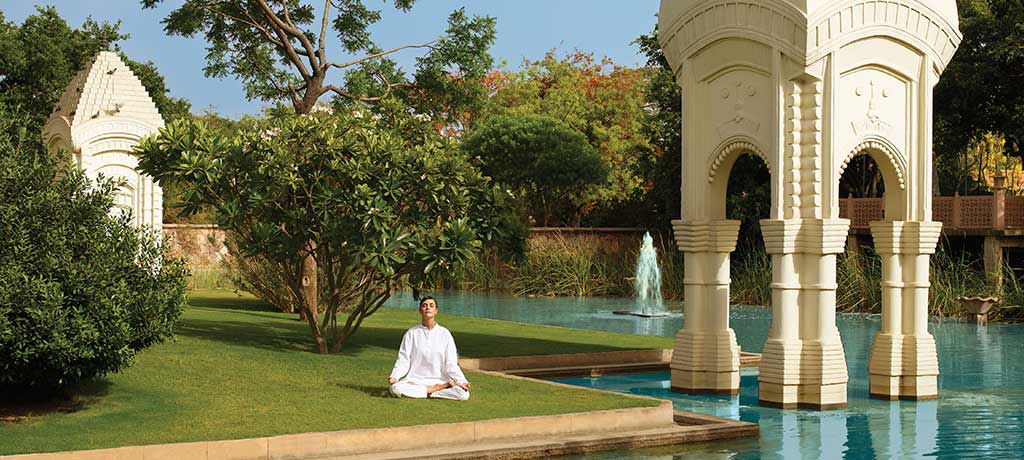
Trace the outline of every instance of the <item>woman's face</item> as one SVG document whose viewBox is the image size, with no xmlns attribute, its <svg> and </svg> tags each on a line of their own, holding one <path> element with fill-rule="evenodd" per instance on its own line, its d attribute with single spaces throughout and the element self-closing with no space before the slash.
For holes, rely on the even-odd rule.
<svg viewBox="0 0 1024 460">
<path fill-rule="evenodd" d="M 435 318 L 437 313 L 437 307 L 436 303 L 434 299 L 427 299 L 421 303 L 419 309 L 422 319 L 426 320 Z"/>
</svg>

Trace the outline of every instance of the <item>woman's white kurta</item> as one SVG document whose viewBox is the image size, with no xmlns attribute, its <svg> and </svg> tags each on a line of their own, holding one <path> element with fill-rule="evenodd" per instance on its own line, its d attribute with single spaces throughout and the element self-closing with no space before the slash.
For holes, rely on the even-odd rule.
<svg viewBox="0 0 1024 460">
<path fill-rule="evenodd" d="M 468 383 L 458 364 L 458 354 L 454 340 L 449 330 L 437 324 L 431 329 L 419 324 L 407 330 L 402 339 L 397 360 L 390 377 L 400 380 L 395 386 L 399 388 L 406 387 L 410 384 L 426 387 L 444 383 L 451 380 L 458 384 Z M 425 397 L 425 387 L 423 392 Z"/>
</svg>

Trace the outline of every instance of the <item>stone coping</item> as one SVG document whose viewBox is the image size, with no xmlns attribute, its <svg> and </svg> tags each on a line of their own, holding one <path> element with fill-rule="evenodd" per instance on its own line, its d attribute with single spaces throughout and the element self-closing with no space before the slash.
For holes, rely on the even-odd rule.
<svg viewBox="0 0 1024 460">
<path fill-rule="evenodd" d="M 470 446 L 480 443 L 532 438 L 544 438 L 617 433 L 669 428 L 674 426 L 674 415 L 671 402 L 664 401 L 654 407 L 620 409 L 542 416 L 534 416 L 439 424 L 298 434 L 234 440 L 193 442 L 39 454 L 24 454 L 0 457 L 5 460 L 156 460 L 169 459 L 224 460 L 288 460 L 326 458 L 364 454 L 379 454 L 383 446 L 389 451 L 413 451 L 422 449 L 464 446 Z"/>
<path fill-rule="evenodd" d="M 460 364 L 464 369 L 494 371 L 506 374 L 538 378 L 557 378 L 653 372 L 668 372 L 673 353 L 673 349 L 647 349 L 643 350 L 629 350 L 606 352 L 479 358 L 460 358 Z M 759 365 L 761 357 L 760 353 L 741 352 L 740 361 L 741 367 L 755 367 Z"/>
</svg>

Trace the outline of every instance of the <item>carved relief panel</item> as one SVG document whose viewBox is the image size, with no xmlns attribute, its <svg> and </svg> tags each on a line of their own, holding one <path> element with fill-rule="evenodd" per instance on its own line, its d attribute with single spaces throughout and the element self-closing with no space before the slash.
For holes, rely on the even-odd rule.
<svg viewBox="0 0 1024 460">
<path fill-rule="evenodd" d="M 891 144 L 901 163 L 907 152 L 908 129 L 911 125 L 912 105 L 911 83 L 903 78 L 886 69 L 874 66 L 866 66 L 851 71 L 843 75 L 836 96 L 836 122 L 833 128 L 840 152 L 845 152 L 867 138 L 883 138 Z"/>
<path fill-rule="evenodd" d="M 707 83 L 708 93 L 709 121 L 714 134 L 707 140 L 712 148 L 731 138 L 744 137 L 755 141 L 761 145 L 768 145 L 772 117 L 773 97 L 768 76 L 747 68 L 735 68 L 715 74 Z"/>
</svg>

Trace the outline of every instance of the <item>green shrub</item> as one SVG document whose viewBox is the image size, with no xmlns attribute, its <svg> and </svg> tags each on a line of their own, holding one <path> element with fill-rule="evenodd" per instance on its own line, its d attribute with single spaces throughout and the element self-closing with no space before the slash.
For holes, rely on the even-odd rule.
<svg viewBox="0 0 1024 460">
<path fill-rule="evenodd" d="M 154 232 L 141 232 L 130 224 L 130 215 L 115 217 L 108 214 L 117 184 L 109 180 L 91 181 L 77 170 L 59 170 L 35 140 L 10 136 L 12 121 L 0 106 L 0 395 L 17 398 L 52 395 L 81 381 L 128 367 L 138 351 L 169 337 L 185 302 L 185 269 L 182 261 L 163 258 L 161 241 Z"/>
</svg>

